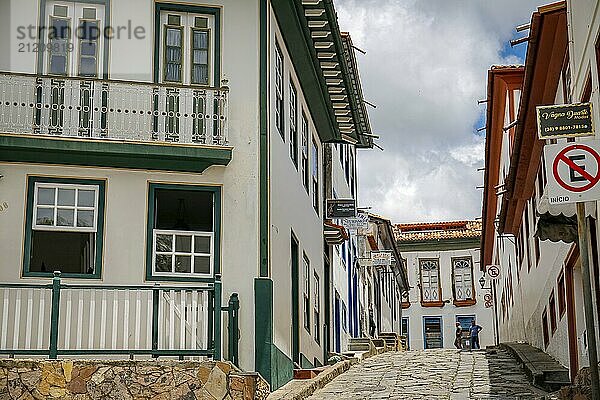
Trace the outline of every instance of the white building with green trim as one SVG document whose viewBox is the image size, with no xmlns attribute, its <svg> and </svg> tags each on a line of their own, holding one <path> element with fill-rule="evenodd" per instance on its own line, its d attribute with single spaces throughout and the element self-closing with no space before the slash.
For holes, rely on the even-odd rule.
<svg viewBox="0 0 600 400">
<path fill-rule="evenodd" d="M 402 332 L 406 338 L 408 347 L 412 350 L 442 348 L 455 348 L 457 323 L 460 323 L 462 330 L 462 348 L 469 348 L 469 328 L 473 320 L 483 328 L 479 336 L 481 349 L 495 344 L 497 322 L 493 315 L 494 294 L 488 280 L 482 288 L 480 280 L 484 274 L 478 269 L 481 234 L 481 221 L 451 221 L 447 222 L 395 224 L 397 245 L 406 261 L 410 289 L 402 303 Z"/>
<path fill-rule="evenodd" d="M 276 388 L 291 378 L 294 362 L 307 366 L 324 363 L 330 343 L 329 278 L 324 267 L 324 144 L 346 142 L 370 148 L 370 130 L 352 48 L 345 45 L 331 0 L 286 0 L 174 2 L 142 0 L 82 0 L 78 3 L 50 0 L 13 0 L 0 3 L 0 20 L 10 40 L 0 44 L 9 56 L 0 59 L 0 267 L 0 354 L 61 357 L 98 355 L 146 357 L 224 356 L 247 370 L 257 370 Z M 233 292 L 239 296 L 239 313 L 224 313 Z M 229 345 L 238 341 L 228 324 L 239 318 L 239 349 Z M 306 300 L 310 319 L 301 318 Z"/>
</svg>

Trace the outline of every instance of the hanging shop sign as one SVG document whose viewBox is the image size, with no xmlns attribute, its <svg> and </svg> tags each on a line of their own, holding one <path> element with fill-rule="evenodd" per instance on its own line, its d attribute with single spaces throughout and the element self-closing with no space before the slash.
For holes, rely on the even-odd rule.
<svg viewBox="0 0 600 400">
<path fill-rule="evenodd" d="M 335 219 L 355 217 L 357 213 L 356 210 L 356 203 L 355 199 L 326 199 L 326 217 L 329 219 Z"/>
<path fill-rule="evenodd" d="M 392 262 L 392 253 L 391 251 L 387 251 L 383 250 L 385 251 L 371 251 L 371 257 L 373 264 L 373 266 L 391 266 Z"/>
<path fill-rule="evenodd" d="M 536 107 L 538 128 L 538 135 L 540 139 L 551 139 L 582 136 L 594 136 L 594 129 L 592 117 L 592 107 L 591 103 L 581 103 L 579 104 L 540 106 Z"/>
<path fill-rule="evenodd" d="M 367 214 L 358 212 L 355 217 L 343 218 L 341 221 L 342 226 L 349 230 L 353 230 L 368 229 L 369 218 Z"/>
</svg>

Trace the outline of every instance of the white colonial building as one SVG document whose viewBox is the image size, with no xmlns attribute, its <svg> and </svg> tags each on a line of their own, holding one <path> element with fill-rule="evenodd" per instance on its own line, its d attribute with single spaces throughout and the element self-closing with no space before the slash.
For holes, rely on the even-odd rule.
<svg viewBox="0 0 600 400">
<path fill-rule="evenodd" d="M 354 146 L 370 147 L 370 131 L 350 37 L 340 33 L 332 1 L 257 1 L 213 0 L 178 2 L 143 0 L 13 0 L 0 3 L 0 23 L 10 31 L 10 42 L 5 41 L 0 66 L 0 285 L 0 353 L 9 355 L 84 356 L 107 353 L 116 356 L 226 356 L 246 370 L 257 370 L 276 388 L 291 378 L 294 365 L 312 366 L 324 363 L 330 347 L 326 305 L 330 270 L 325 269 L 324 251 L 325 143 L 351 143 L 342 147 L 354 172 Z M 231 297 L 231 310 L 239 299 L 239 313 L 221 313 Z M 239 318 L 239 351 L 236 330 L 227 328 Z M 354 182 L 346 182 L 351 191 L 342 195 L 356 195 Z"/>
<path fill-rule="evenodd" d="M 449 222 L 402 224 L 395 225 L 398 248 L 406 261 L 410 291 L 402 300 L 402 333 L 407 339 L 407 346 L 412 349 L 454 348 L 456 322 L 460 323 L 463 330 L 463 345 L 467 344 L 468 330 L 473 320 L 484 329 L 480 333 L 480 348 L 494 344 L 495 332 L 494 316 L 491 308 L 487 307 L 484 296 L 493 296 L 489 287 L 481 288 L 479 281 L 483 275 L 479 270 L 479 248 L 481 223 L 477 221 L 453 221 Z"/>
<path fill-rule="evenodd" d="M 492 264 L 501 266 L 501 277 L 497 285 L 498 299 L 496 310 L 499 316 L 499 338 L 501 342 L 524 341 L 548 353 L 569 370 L 573 380 L 581 367 L 589 365 L 587 344 L 590 333 L 586 330 L 583 297 L 582 275 L 575 206 L 549 206 L 546 186 L 548 178 L 544 168 L 543 148 L 545 144 L 566 143 L 567 138 L 544 142 L 538 138 L 535 106 L 584 102 L 593 102 L 593 117 L 596 122 L 600 119 L 598 99 L 599 88 L 600 6 L 598 2 L 566 1 L 539 7 L 530 18 L 528 48 L 524 66 L 494 66 L 488 72 L 485 182 L 481 260 L 482 269 Z M 589 252 L 595 323 L 594 334 L 598 334 L 598 316 L 600 309 L 600 280 L 598 243 L 597 201 L 586 207 Z"/>
<path fill-rule="evenodd" d="M 405 263 L 396 243 L 393 226 L 390 220 L 373 214 L 369 214 L 368 229 L 359 232 L 358 248 L 359 282 L 359 299 L 358 303 L 360 330 L 360 337 L 368 337 L 377 338 L 383 333 L 390 333 L 401 334 L 402 308 L 402 297 L 409 287 L 408 278 Z M 390 260 L 389 265 L 381 265 L 376 260 L 376 254 L 388 253 L 386 259 Z"/>
</svg>

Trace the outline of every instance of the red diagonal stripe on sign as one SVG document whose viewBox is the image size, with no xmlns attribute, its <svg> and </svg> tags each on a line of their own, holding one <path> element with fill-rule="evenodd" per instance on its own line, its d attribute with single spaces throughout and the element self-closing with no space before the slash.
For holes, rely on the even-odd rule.
<svg viewBox="0 0 600 400">
<path fill-rule="evenodd" d="M 590 174 L 563 154 L 559 155 L 559 159 L 563 161 L 572 169 L 577 172 L 582 176 L 592 183 L 596 183 L 598 182 L 600 177 L 598 176 L 595 177 Z"/>
</svg>

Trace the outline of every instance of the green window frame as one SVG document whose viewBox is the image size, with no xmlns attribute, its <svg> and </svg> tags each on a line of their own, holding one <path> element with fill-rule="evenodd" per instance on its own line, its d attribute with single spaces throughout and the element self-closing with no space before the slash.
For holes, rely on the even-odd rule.
<svg viewBox="0 0 600 400">
<path fill-rule="evenodd" d="M 155 10 L 154 67 L 154 82 L 159 83 L 161 75 L 160 61 L 163 56 L 160 50 L 160 44 L 163 39 L 162 33 L 163 31 L 161 23 L 161 12 L 167 12 L 197 14 L 200 16 L 205 15 L 214 17 L 214 30 L 211 31 L 213 37 L 214 49 L 209 49 L 209 53 L 214 54 L 214 62 L 212 66 L 212 70 L 209 67 L 209 73 L 212 72 L 212 82 L 212 86 L 218 87 L 221 83 L 221 8 L 217 7 L 201 6 L 197 6 L 184 4 L 164 3 L 155 3 Z M 189 62 L 190 60 L 183 59 L 184 62 Z"/>
<path fill-rule="evenodd" d="M 49 184 L 71 186 L 93 186 L 97 187 L 97 201 L 95 219 L 95 241 L 94 273 L 89 274 L 79 273 L 66 273 L 61 271 L 64 278 L 99 279 L 102 277 L 103 258 L 104 225 L 105 221 L 105 193 L 106 181 L 97 179 L 86 179 L 70 178 L 29 176 L 27 180 L 26 214 L 23 259 L 23 277 L 53 277 L 53 271 L 39 272 L 30 270 L 31 263 L 34 222 L 33 218 L 35 210 L 34 197 L 35 199 L 36 184 Z M 49 231 L 60 231 L 60 229 L 53 228 Z"/>
<path fill-rule="evenodd" d="M 296 169 L 298 169 L 298 96 L 296 87 L 291 76 L 289 78 L 289 103 L 290 111 L 289 109 L 290 117 L 289 123 L 290 141 L 290 156 L 293 163 Z"/>
<path fill-rule="evenodd" d="M 220 186 L 213 186 L 186 184 L 175 184 L 149 183 L 148 192 L 148 210 L 146 240 L 146 281 L 197 282 L 214 282 L 215 276 L 221 274 L 220 265 L 221 261 L 220 257 L 221 253 L 221 218 L 222 196 Z M 213 235 L 212 272 L 211 276 L 206 276 L 162 275 L 155 275 L 154 270 L 154 236 L 156 193 L 158 189 L 189 191 L 209 192 L 213 194 Z"/>
<path fill-rule="evenodd" d="M 305 330 L 310 334 L 311 332 L 311 306 L 310 308 L 311 300 L 310 286 L 311 272 L 310 261 L 305 252 L 303 255 L 303 321 Z"/>
</svg>

